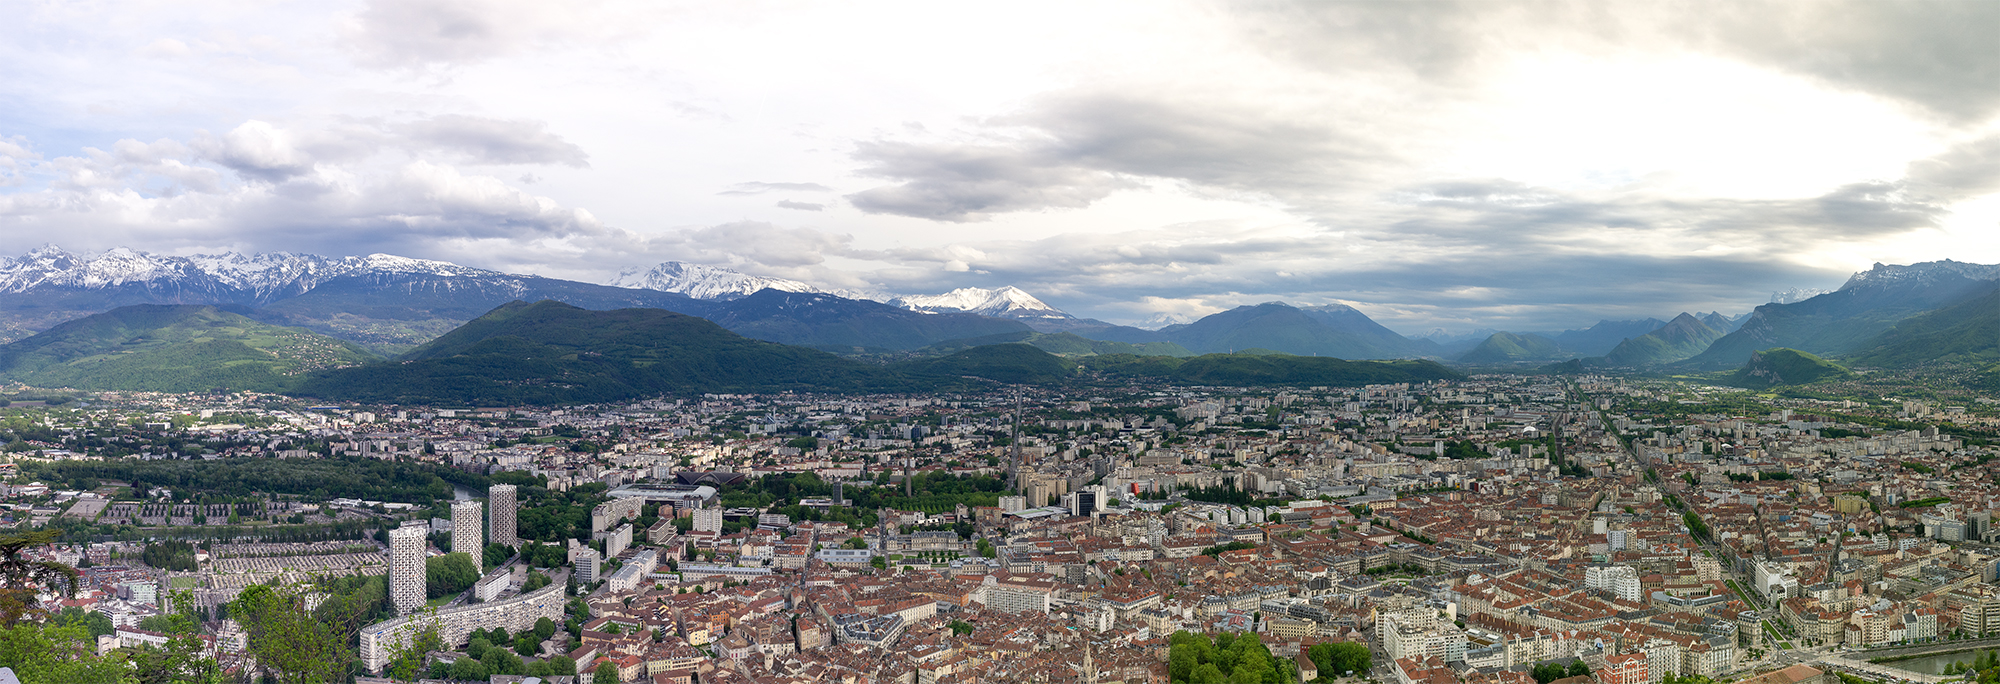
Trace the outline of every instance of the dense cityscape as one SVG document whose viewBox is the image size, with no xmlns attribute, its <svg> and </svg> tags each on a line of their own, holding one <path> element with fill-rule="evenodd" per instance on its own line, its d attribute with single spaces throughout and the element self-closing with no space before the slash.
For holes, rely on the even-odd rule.
<svg viewBox="0 0 2000 684">
<path fill-rule="evenodd" d="M 344 0 L 313 2 L 34 0 L 0 7 L 0 684 L 2000 684 L 2000 29 L 1995 0 L 1336 0 L 686 1 Z"/>
<path fill-rule="evenodd" d="M 62 534 L 57 544 L 25 554 L 82 568 L 82 592 L 45 598 L 62 611 L 92 613 L 99 650 L 167 644 L 176 610 L 199 617 L 192 634 L 225 672 L 269 672 L 271 657 L 237 618 L 247 590 L 376 577 L 387 599 L 355 625 L 351 667 L 365 677 L 503 682 L 581 674 L 589 681 L 729 682 L 1222 681 L 1248 659 L 1207 660 L 1233 638 L 1261 645 L 1251 681 L 1540 682 L 1584 672 L 1607 684 L 1799 677 L 1798 663 L 1852 675 L 1934 682 L 1939 676 L 1868 661 L 2000 632 L 1991 463 L 1993 405 L 1787 397 L 1664 379 L 1491 374 L 1454 382 L 1270 390 L 1188 387 L 876 396 L 730 395 L 562 408 L 313 406 L 270 395 L 91 394 L 48 406 L 8 407 L 11 517 Z M 424 473 L 372 497 L 365 482 L 296 481 L 316 464 L 359 462 Z"/>
</svg>

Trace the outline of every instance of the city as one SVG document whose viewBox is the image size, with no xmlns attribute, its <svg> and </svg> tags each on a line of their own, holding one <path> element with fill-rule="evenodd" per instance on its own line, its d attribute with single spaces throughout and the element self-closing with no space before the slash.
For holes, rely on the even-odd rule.
<svg viewBox="0 0 2000 684">
<path fill-rule="evenodd" d="M 1114 0 L 697 2 L 645 0 L 32 1 L 0 11 L 0 684 L 2000 684 L 2000 32 L 1995 0 Z"/>
<path fill-rule="evenodd" d="M 71 537 L 113 540 L 53 546 L 48 557 L 82 567 L 89 590 L 61 604 L 110 617 L 104 647 L 165 640 L 149 627 L 179 591 L 211 617 L 254 584 L 385 574 L 393 618 L 359 627 L 359 668 L 378 675 L 428 626 L 441 641 L 422 656 L 428 675 L 477 674 L 473 652 L 519 651 L 510 675 L 547 662 L 590 675 L 609 668 L 620 681 L 1080 681 L 1177 681 L 1190 677 L 1168 653 L 1174 633 L 1255 635 L 1287 678 L 1526 683 L 1551 661 L 1609 682 L 1722 681 L 1800 663 L 1871 677 L 1936 682 L 1937 676 L 1867 662 L 2000 632 L 1989 444 L 1994 406 L 1784 398 L 1682 382 L 1599 376 L 1486 375 L 1453 382 L 1269 391 L 1197 387 L 1063 393 L 1034 388 L 980 395 L 881 396 L 729 395 L 566 408 L 306 407 L 278 396 L 114 394 L 59 407 L 9 408 L 10 424 L 32 419 L 53 436 L 15 450 L 10 509 Z M 113 455 L 137 440 L 133 426 L 185 436 L 183 453 L 138 451 L 147 464 L 373 460 L 462 473 L 444 495 L 378 500 L 239 490 L 204 514 L 222 491 L 116 481 Z M 426 568 L 450 552 L 486 566 L 473 584 L 426 595 Z M 242 626 L 224 617 L 204 636 L 227 667 L 255 661 Z M 143 559 L 160 536 L 198 540 L 190 564 L 170 570 Z M 1365 644 L 1360 672 L 1322 672 L 1315 644 Z M 493 629 L 542 639 L 495 645 L 482 638 Z M 568 493 L 552 515 L 546 497 Z"/>
</svg>

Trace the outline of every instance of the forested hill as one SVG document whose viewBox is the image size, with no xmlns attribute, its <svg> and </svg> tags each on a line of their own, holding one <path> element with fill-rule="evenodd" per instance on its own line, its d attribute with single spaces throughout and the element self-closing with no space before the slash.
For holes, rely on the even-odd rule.
<svg viewBox="0 0 2000 684">
<path fill-rule="evenodd" d="M 702 318 L 656 309 L 587 310 L 548 300 L 532 303 L 512 301 L 390 362 L 326 372 L 303 384 L 298 394 L 331 399 L 404 403 L 540 404 L 597 402 L 687 392 L 776 391 L 892 391 L 910 388 L 902 378 L 874 366 L 817 351 L 745 338 Z"/>
</svg>

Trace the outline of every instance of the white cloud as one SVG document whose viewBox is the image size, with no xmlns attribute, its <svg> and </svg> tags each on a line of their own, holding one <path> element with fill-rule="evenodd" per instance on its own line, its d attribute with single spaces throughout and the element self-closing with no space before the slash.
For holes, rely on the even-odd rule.
<svg viewBox="0 0 2000 684">
<path fill-rule="evenodd" d="M 1352 301 L 1393 320 L 1585 325 L 1600 316 L 1748 307 L 1773 289 L 1820 286 L 1870 262 L 1943 257 L 2000 260 L 1996 214 L 2000 60 L 1986 34 L 2000 10 L 1988 3 L 1708 2 L 1587 6 L 1525 2 L 1400 3 L 1020 2 L 1001 7 L 893 1 L 832 6 L 492 0 L 366 0 L 319 5 L 31 6 L 0 28 L 0 61 L 18 67 L 0 89 L 10 106 L 0 156 L 0 246 L 65 230 L 80 242 L 164 251 L 195 243 L 349 254 L 388 251 L 601 280 L 601 272 L 676 257 L 834 285 L 917 292 L 1018 283 L 1066 308 L 1129 320 L 1265 300 Z"/>
</svg>

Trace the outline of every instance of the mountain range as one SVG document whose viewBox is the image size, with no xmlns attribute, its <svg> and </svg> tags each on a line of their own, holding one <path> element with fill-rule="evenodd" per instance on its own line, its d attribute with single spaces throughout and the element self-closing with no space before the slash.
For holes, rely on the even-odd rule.
<svg viewBox="0 0 2000 684">
<path fill-rule="evenodd" d="M 392 358 L 414 350 L 509 302 L 553 300 L 587 310 L 654 309 L 702 318 L 745 337 L 850 355 L 939 356 L 986 344 L 1020 342 L 1070 357 L 1223 354 L 1252 350 L 1346 359 L 1447 358 L 1474 365 L 1532 365 L 1578 358 L 1590 366 L 1724 370 L 1741 367 L 1755 352 L 1782 347 L 1868 366 L 1907 365 L 1939 361 L 1988 363 L 2000 359 L 1992 329 L 2000 266 L 1943 261 L 1906 265 L 1874 265 L 1833 292 L 1787 291 L 1746 315 L 1685 313 L 1668 320 L 1605 320 L 1585 329 L 1401 336 L 1350 306 L 1262 302 L 1148 329 L 1072 316 L 1016 287 L 963 288 L 936 295 L 823 290 L 806 283 L 675 261 L 624 273 L 607 284 L 591 284 L 382 254 L 340 257 L 282 253 L 163 256 L 123 249 L 82 256 L 49 245 L 0 262 L 0 341 L 17 340 L 93 315 L 137 304 L 211 307 L 243 341 L 280 335 L 245 323 L 323 336 L 352 353 Z M 36 366 L 52 373 L 95 355 L 87 354 Z M 183 341 L 215 345 L 217 340 L 189 334 Z M 119 354 L 118 363 L 135 363 L 136 354 Z"/>
<path fill-rule="evenodd" d="M 899 392 L 989 387 L 996 383 L 1057 383 L 1098 378 L 1127 381 L 1163 372 L 1187 379 L 1245 385 L 1354 385 L 1448 379 L 1462 376 L 1432 361 L 1370 362 L 1308 357 L 1211 355 L 1189 359 L 1110 354 L 1091 366 L 1053 355 L 1032 345 L 1010 342 L 969 347 L 947 355 L 880 364 L 840 357 L 815 350 L 745 338 L 704 319 L 656 309 L 587 310 L 552 301 L 507 303 L 428 343 L 389 361 L 320 371 L 291 390 L 296 394 L 323 399 L 388 403 L 506 405 L 604 402 L 665 394 L 742 391 Z M 1140 358 L 1161 358 L 1167 363 L 1134 363 Z"/>
</svg>

